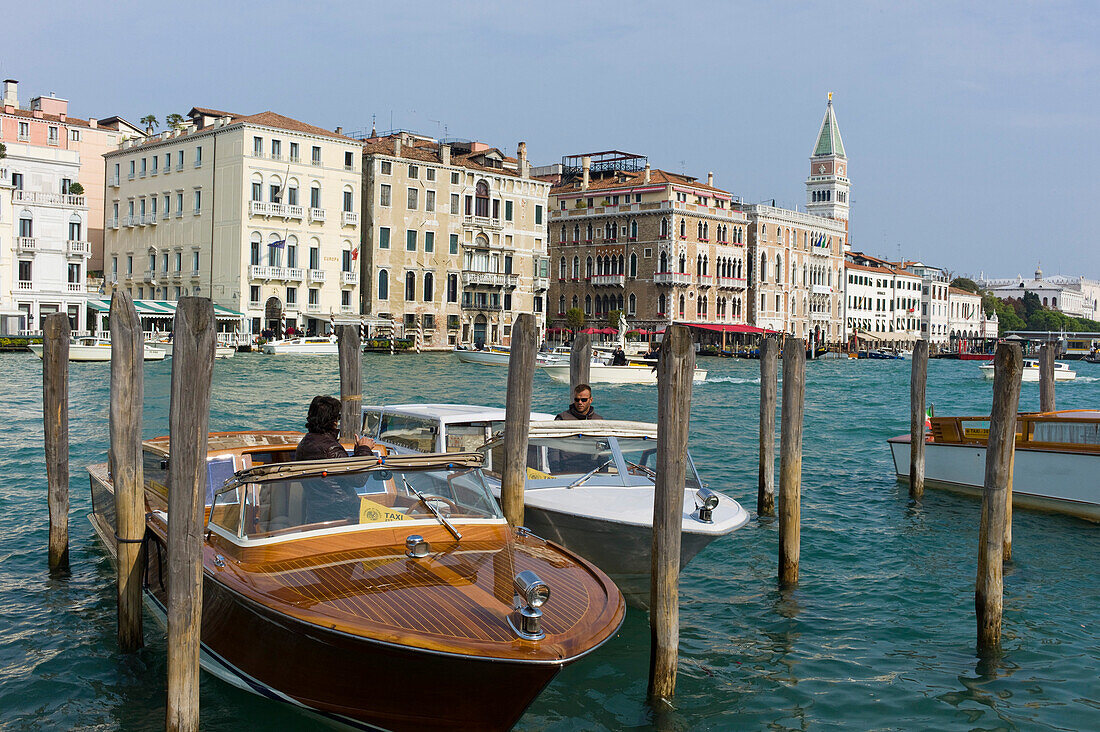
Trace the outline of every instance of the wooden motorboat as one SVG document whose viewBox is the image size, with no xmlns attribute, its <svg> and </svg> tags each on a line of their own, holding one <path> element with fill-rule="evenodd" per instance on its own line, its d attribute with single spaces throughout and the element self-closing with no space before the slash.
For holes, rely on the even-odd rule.
<svg viewBox="0 0 1100 732">
<path fill-rule="evenodd" d="M 311 336 L 277 341 L 270 341 L 262 345 L 262 353 L 270 355 L 338 355 L 339 351 L 335 336 Z"/>
<path fill-rule="evenodd" d="M 1040 371 L 1038 359 L 1023 359 L 1022 382 L 1038 382 L 1040 377 Z M 1055 381 L 1068 381 L 1076 379 L 1076 373 L 1063 363 L 1055 362 L 1053 372 Z M 991 363 L 980 366 L 984 378 L 993 380 L 995 373 L 995 366 Z"/>
<path fill-rule="evenodd" d="M 460 362 L 484 365 L 508 366 L 510 357 L 510 349 L 505 347 L 493 346 L 481 350 L 456 347 L 453 352 Z M 564 362 L 568 365 L 568 358 L 563 359 L 557 355 L 549 353 L 537 353 L 535 362 L 539 366 Z"/>
<path fill-rule="evenodd" d="M 631 364 L 616 366 L 594 363 L 590 365 L 589 384 L 657 384 L 657 372 L 654 365 L 644 364 Z M 552 380 L 562 383 L 570 383 L 570 364 L 552 364 L 543 366 L 543 370 Z M 696 368 L 693 375 L 693 382 L 705 382 L 707 373 L 705 369 Z"/>
<path fill-rule="evenodd" d="M 109 339 L 86 337 L 71 340 L 69 348 L 69 362 L 109 362 L 111 358 L 111 343 Z M 167 356 L 165 349 L 146 343 L 144 343 L 143 360 L 148 361 L 162 361 Z M 33 344 L 28 347 L 39 358 L 43 357 L 43 344 Z"/>
<path fill-rule="evenodd" d="M 612 577 L 631 604 L 647 608 L 650 597 L 654 497 L 656 473 L 657 424 L 593 419 L 589 421 L 539 421 L 530 423 L 527 474 L 524 495 L 525 525 L 537 535 L 564 546 L 589 559 Z M 704 486 L 688 453 L 681 532 L 681 571 L 707 544 L 746 525 L 750 516 L 737 501 Z M 491 491 L 500 497 L 500 473 L 503 457 L 503 436 L 500 432 L 482 450 L 486 457 L 486 475 Z"/>
<path fill-rule="evenodd" d="M 1064 410 L 1055 412 L 1019 414 L 1017 422 L 1013 476 L 1013 505 L 1068 514 L 1100 522 L 1100 421 L 1100 410 Z M 930 417 L 931 428 L 925 443 L 925 477 L 926 485 L 980 496 L 983 489 L 989 424 L 989 417 Z M 898 480 L 908 481 L 910 461 L 910 436 L 904 435 L 888 439 Z"/>
<path fill-rule="evenodd" d="M 247 691 L 295 705 L 329 720 L 362 729 L 509 729 L 561 668 L 593 651 L 614 635 L 626 615 L 622 596 L 606 574 L 579 557 L 524 530 L 509 528 L 483 480 L 480 454 L 403 455 L 292 462 L 299 433 L 251 432 L 210 434 L 203 552 L 202 663 L 205 670 Z M 166 615 L 168 437 L 144 442 L 147 518 L 143 583 L 148 608 L 160 618 Z M 114 547 L 112 483 L 105 464 L 90 466 L 94 527 L 105 545 Z"/>
</svg>

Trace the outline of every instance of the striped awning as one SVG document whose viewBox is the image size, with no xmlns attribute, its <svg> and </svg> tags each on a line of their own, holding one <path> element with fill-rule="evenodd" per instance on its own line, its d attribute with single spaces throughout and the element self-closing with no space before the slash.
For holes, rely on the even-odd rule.
<svg viewBox="0 0 1100 732">
<path fill-rule="evenodd" d="M 160 318 L 174 318 L 176 309 L 176 301 L 135 300 L 134 304 L 139 317 Z M 220 305 L 214 304 L 215 320 L 238 320 L 243 317 L 242 314 Z M 105 313 L 110 311 L 110 299 L 88 299 L 87 304 L 88 308 Z"/>
</svg>

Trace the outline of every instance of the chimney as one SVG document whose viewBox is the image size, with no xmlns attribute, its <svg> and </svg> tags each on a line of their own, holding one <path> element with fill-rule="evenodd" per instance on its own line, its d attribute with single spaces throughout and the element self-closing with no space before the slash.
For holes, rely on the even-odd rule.
<svg viewBox="0 0 1100 732">
<path fill-rule="evenodd" d="M 582 190 L 587 190 L 589 186 L 591 161 L 590 156 L 583 156 L 582 161 L 582 184 L 581 186 Z"/>
<path fill-rule="evenodd" d="M 397 157 L 401 157 L 402 147 L 402 135 L 398 134 L 394 139 L 394 155 Z"/>
<path fill-rule="evenodd" d="M 342 126 L 337 126 L 334 131 L 337 134 L 343 134 Z"/>
<path fill-rule="evenodd" d="M 97 129 L 98 125 L 98 120 L 95 118 L 89 118 L 88 121 L 89 127 L 92 129 Z"/>
<path fill-rule="evenodd" d="M 649 163 L 647 162 L 644 168 L 644 183 L 649 184 L 651 181 L 651 169 Z"/>
<path fill-rule="evenodd" d="M 714 183 L 714 176 L 713 172 L 708 172 L 707 185 L 711 187 L 713 187 Z"/>
<path fill-rule="evenodd" d="M 518 143 L 517 153 L 518 163 L 518 171 L 521 177 L 525 178 L 529 177 L 529 170 L 527 156 L 527 147 L 525 142 L 522 141 Z"/>
<path fill-rule="evenodd" d="M 451 161 L 451 144 L 440 144 L 440 154 L 441 162 L 445 165 L 450 165 Z"/>
<path fill-rule="evenodd" d="M 18 88 L 18 81 L 13 79 L 7 79 L 4 81 L 3 94 L 3 105 L 10 106 L 15 108 L 19 107 L 17 92 Z"/>
</svg>

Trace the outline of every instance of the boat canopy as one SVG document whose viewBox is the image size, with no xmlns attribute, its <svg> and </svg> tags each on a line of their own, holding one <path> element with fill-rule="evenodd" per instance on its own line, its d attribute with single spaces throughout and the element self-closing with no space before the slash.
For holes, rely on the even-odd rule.
<svg viewBox="0 0 1100 732">
<path fill-rule="evenodd" d="M 481 453 L 468 452 L 441 454 L 406 454 L 381 457 L 373 456 L 265 464 L 237 472 L 232 482 L 227 482 L 227 486 L 278 479 L 283 479 L 324 474 L 340 475 L 381 468 L 394 470 L 427 469 L 480 468 L 483 460 Z"/>
<path fill-rule="evenodd" d="M 176 301 L 134 300 L 135 309 L 140 317 L 159 318 L 174 318 L 177 305 Z M 214 304 L 215 320 L 239 320 L 243 315 L 226 307 Z M 111 304 L 111 299 L 88 299 L 87 304 L 88 308 L 100 312 L 109 313 Z"/>
</svg>

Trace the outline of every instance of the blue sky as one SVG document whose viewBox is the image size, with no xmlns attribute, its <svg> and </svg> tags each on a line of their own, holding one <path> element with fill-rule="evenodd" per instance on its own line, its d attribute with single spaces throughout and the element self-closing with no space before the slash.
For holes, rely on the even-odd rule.
<svg viewBox="0 0 1100 732">
<path fill-rule="evenodd" d="M 269 109 L 326 127 L 369 128 L 376 114 L 380 131 L 392 125 L 488 142 L 513 154 L 517 141 L 526 140 L 534 164 L 554 163 L 566 154 L 615 148 L 648 155 L 653 166 L 699 176 L 713 170 L 717 184 L 752 202 L 775 199 L 779 205 L 802 206 L 810 153 L 830 90 L 848 154 L 852 191 L 852 248 L 890 257 L 920 258 L 962 274 L 1011 276 L 1032 271 L 1039 259 L 1045 272 L 1100 276 L 1100 253 L 1089 212 L 1100 198 L 1100 5 L 1092 2 L 808 2 L 672 3 L 642 2 L 292 3 L 274 0 L 264 3 L 39 3 L 6 10 L 7 41 L 0 55 L 0 74 L 20 80 L 20 100 L 51 92 L 68 99 L 73 116 L 159 117 L 198 105 L 248 114 Z"/>
</svg>

